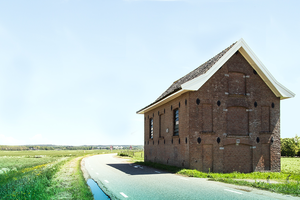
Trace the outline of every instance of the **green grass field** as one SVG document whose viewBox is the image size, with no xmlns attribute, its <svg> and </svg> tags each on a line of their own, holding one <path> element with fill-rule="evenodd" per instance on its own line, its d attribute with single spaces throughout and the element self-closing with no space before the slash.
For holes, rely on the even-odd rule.
<svg viewBox="0 0 300 200">
<path fill-rule="evenodd" d="M 83 177 L 80 167 L 80 161 L 84 156 L 117 152 L 119 151 L 99 150 L 67 150 L 60 151 L 56 150 L 50 151 L 44 151 L 0 151 L 0 199 L 57 199 L 57 197 L 63 197 L 63 195 L 72 194 L 68 199 L 94 199 Z M 67 176 L 63 171 L 72 171 L 72 173 Z M 74 190 L 77 192 L 72 192 Z"/>
<path fill-rule="evenodd" d="M 281 171 L 284 173 L 296 174 L 300 174 L 300 158 L 283 158 L 282 156 L 281 161 Z"/>
</svg>

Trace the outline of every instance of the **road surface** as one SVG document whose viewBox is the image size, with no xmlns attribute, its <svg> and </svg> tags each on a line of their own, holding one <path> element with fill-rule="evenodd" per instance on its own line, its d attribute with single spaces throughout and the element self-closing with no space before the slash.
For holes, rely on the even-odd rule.
<svg viewBox="0 0 300 200">
<path fill-rule="evenodd" d="M 160 170 L 152 168 L 129 163 L 124 159 L 116 157 L 116 154 L 104 154 L 85 158 L 84 163 L 85 167 L 91 178 L 95 180 L 104 192 L 113 199 L 138 199 L 145 200 L 164 199 L 168 200 L 183 199 L 191 200 L 196 199 L 228 199 L 232 200 L 237 199 L 300 199 L 300 198 L 294 197 L 287 195 L 278 194 L 249 187 L 232 185 L 213 181 L 209 181 L 206 179 L 180 176 Z"/>
</svg>

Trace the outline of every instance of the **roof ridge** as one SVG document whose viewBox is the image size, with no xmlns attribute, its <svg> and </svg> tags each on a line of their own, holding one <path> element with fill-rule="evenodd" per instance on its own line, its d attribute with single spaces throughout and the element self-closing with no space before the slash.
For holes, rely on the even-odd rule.
<svg viewBox="0 0 300 200">
<path fill-rule="evenodd" d="M 222 56 L 226 54 L 226 52 L 234 46 L 237 42 L 236 42 L 231 45 L 204 63 L 184 76 L 174 82 L 173 83 L 169 88 L 158 97 L 155 101 L 156 102 L 160 100 L 181 89 L 181 85 L 189 81 L 206 73 Z"/>
</svg>

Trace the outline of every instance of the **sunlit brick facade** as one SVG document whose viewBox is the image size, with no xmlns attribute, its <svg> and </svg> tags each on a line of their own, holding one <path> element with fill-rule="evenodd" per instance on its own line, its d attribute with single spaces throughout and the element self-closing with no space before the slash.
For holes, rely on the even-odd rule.
<svg viewBox="0 0 300 200">
<path fill-rule="evenodd" d="M 218 69 L 198 90 L 185 92 L 175 98 L 171 99 L 166 102 L 154 107 L 157 104 L 151 104 L 152 110 L 147 107 L 144 110 L 144 138 L 145 160 L 165 164 L 194 169 L 207 172 L 230 172 L 237 171 L 241 172 L 264 171 L 280 171 L 280 101 L 281 97 L 276 96 L 270 88 L 239 51 L 236 51 Z M 160 98 L 157 102 L 164 100 L 173 92 Z M 224 54 L 228 52 L 232 46 L 224 52 Z M 151 119 L 153 123 L 151 127 Z"/>
</svg>

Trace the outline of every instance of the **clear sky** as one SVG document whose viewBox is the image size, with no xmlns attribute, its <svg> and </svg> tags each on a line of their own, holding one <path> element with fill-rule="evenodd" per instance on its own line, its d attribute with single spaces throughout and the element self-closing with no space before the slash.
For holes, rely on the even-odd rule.
<svg viewBox="0 0 300 200">
<path fill-rule="evenodd" d="M 68 0 L 18 1 L 14 0 L 0 2 L 0 145 L 45 144 L 77 145 L 92 144 L 126 144 L 130 145 L 143 144 L 143 117 L 135 112 L 151 103 L 175 81 L 200 65 L 242 37 L 276 79 L 282 84 L 296 94 L 295 98 L 281 101 L 281 137 L 293 137 L 297 134 L 300 135 L 298 127 L 300 110 L 299 106 L 300 84 L 299 52 L 300 40 L 300 1 L 251 0 L 247 1 L 233 0 L 182 1 L 110 0 L 92 1 Z"/>
</svg>

